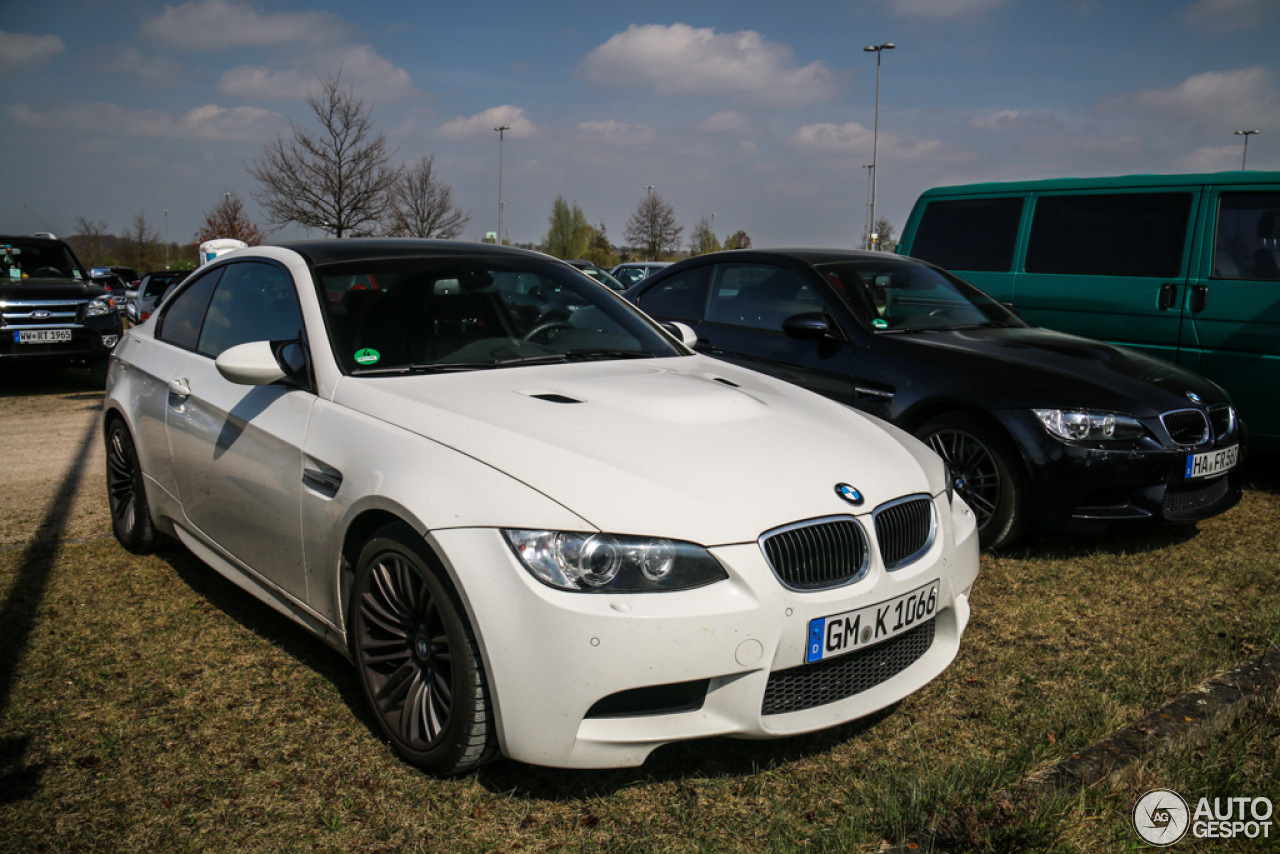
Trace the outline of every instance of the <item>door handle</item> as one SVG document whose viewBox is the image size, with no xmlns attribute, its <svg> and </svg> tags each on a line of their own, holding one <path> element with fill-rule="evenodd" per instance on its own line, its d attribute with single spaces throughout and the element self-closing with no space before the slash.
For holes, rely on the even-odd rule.
<svg viewBox="0 0 1280 854">
<path fill-rule="evenodd" d="M 1171 309 L 1176 303 L 1178 286 L 1175 284 L 1163 284 L 1161 286 L 1158 301 L 1158 309 L 1163 311 Z"/>
<path fill-rule="evenodd" d="M 168 386 L 169 393 L 180 398 L 185 398 L 191 395 L 191 391 L 188 382 L 184 379 L 175 379 L 170 382 Z"/>
<path fill-rule="evenodd" d="M 1204 310 L 1207 303 L 1208 287 L 1204 285 L 1191 286 L 1191 302 L 1190 309 L 1194 314 Z"/>
</svg>

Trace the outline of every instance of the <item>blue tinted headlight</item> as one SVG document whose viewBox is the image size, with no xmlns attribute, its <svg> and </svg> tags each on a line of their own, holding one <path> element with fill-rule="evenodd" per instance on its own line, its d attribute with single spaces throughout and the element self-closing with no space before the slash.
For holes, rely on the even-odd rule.
<svg viewBox="0 0 1280 854">
<path fill-rule="evenodd" d="M 1137 419 L 1121 414 L 1080 410 L 1034 409 L 1034 413 L 1045 428 L 1056 437 L 1071 441 L 1120 441 L 1140 438 L 1146 434 L 1146 429 Z"/>
</svg>

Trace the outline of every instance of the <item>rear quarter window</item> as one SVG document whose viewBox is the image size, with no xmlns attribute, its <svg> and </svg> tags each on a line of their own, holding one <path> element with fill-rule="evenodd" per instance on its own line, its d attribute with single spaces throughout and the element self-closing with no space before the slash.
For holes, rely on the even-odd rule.
<svg viewBox="0 0 1280 854">
<path fill-rule="evenodd" d="M 1174 277 L 1180 274 L 1193 196 L 1187 192 L 1042 196 L 1036 202 L 1025 264 L 1026 272 L 1076 275 L 1155 277 Z"/>
<path fill-rule="evenodd" d="M 1024 201 L 1021 197 L 985 199 L 941 200 L 928 202 L 920 222 L 910 252 L 911 256 L 951 270 L 1009 272 L 1012 268 Z"/>
</svg>

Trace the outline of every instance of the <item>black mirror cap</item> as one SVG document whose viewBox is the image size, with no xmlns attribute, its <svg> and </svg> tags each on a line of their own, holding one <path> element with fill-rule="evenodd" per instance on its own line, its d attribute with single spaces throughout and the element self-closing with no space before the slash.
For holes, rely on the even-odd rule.
<svg viewBox="0 0 1280 854">
<path fill-rule="evenodd" d="M 808 312 L 794 315 L 783 321 L 782 326 L 783 332 L 792 338 L 812 340 L 819 340 L 829 336 L 831 329 L 830 323 L 824 312 Z"/>
</svg>

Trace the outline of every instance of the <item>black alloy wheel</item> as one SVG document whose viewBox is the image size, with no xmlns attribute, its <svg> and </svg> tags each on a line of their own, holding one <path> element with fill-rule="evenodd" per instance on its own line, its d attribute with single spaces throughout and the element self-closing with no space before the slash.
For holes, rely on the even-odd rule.
<svg viewBox="0 0 1280 854">
<path fill-rule="evenodd" d="M 365 693 L 384 734 L 403 758 L 431 773 L 441 775 L 464 774 L 489 760 L 496 751 L 497 742 L 487 684 L 475 636 L 447 577 L 418 535 L 405 525 L 397 523 L 380 529 L 363 549 L 357 563 L 348 620 L 352 649 Z"/>
<path fill-rule="evenodd" d="M 949 413 L 933 419 L 921 427 L 916 435 L 946 462 L 951 470 L 955 492 L 972 508 L 976 516 L 981 548 L 994 549 L 1010 544 L 1021 533 L 1025 490 L 1020 475 L 1013 466 L 1015 458 L 1004 440 L 991 428 L 975 417 L 962 413 Z"/>
<path fill-rule="evenodd" d="M 108 498 L 114 536 L 124 548 L 134 554 L 149 554 L 162 542 L 163 536 L 156 531 L 147 502 L 142 474 L 134 442 L 124 421 L 116 417 L 107 430 L 106 467 Z"/>
</svg>

